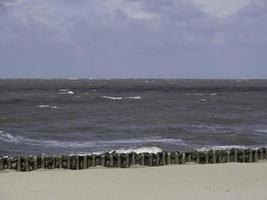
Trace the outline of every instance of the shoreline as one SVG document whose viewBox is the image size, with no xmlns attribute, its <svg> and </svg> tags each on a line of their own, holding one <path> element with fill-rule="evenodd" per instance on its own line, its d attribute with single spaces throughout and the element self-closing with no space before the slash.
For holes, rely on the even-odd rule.
<svg viewBox="0 0 267 200">
<path fill-rule="evenodd" d="M 57 200 L 74 199 L 80 200 L 85 199 L 116 199 L 120 200 L 127 199 L 131 200 L 142 199 L 148 200 L 161 199 L 186 199 L 190 200 L 197 199 L 203 200 L 212 199 L 237 199 L 244 200 L 252 199 L 263 200 L 267 199 L 266 187 L 267 183 L 267 162 L 260 162 L 256 163 L 240 163 L 208 164 L 202 165 L 198 164 L 172 165 L 157 167 L 132 167 L 123 169 L 119 168 L 106 168 L 98 167 L 85 170 L 67 170 L 63 169 L 45 170 L 40 170 L 28 172 L 4 171 L 0 172 L 0 200 L 12 200 L 19 199 L 24 200 L 29 199 L 42 200 L 53 199 Z"/>
</svg>

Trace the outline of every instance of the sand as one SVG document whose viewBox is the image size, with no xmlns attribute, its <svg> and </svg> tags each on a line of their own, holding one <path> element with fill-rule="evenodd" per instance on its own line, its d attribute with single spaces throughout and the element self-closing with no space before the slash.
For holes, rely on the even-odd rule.
<svg viewBox="0 0 267 200">
<path fill-rule="evenodd" d="M 267 200 L 267 163 L 231 163 L 229 164 L 201 165 L 176 165 L 159 167 L 117 169 L 108 169 L 96 168 L 92 169 L 75 171 L 65 170 L 38 171 L 28 172 L 9 172 L 5 171 L 0 173 L 0 200 L 90 200 L 105 200 L 109 199 L 120 200 L 175 200 L 179 199 L 186 200 L 207 200 L 211 199 L 222 200 L 239 200 L 249 200 L 253 199 L 258 200 Z"/>
</svg>

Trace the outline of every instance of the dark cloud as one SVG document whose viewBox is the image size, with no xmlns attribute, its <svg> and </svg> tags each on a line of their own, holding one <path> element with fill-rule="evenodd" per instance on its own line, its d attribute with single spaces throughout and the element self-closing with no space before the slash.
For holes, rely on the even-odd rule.
<svg viewBox="0 0 267 200">
<path fill-rule="evenodd" d="M 265 53 L 267 49 L 267 3 L 263 0 L 255 0 L 235 13 L 224 18 L 217 18 L 206 13 L 190 1 L 186 0 L 113 0 L 104 1 L 96 0 L 17 0 L 9 1 L 0 0 L 0 30 L 0 77 L 17 77 L 21 76 L 40 77 L 64 77 L 68 76 L 87 77 L 186 77 L 250 77 L 267 76 L 265 68 L 267 61 Z"/>
</svg>

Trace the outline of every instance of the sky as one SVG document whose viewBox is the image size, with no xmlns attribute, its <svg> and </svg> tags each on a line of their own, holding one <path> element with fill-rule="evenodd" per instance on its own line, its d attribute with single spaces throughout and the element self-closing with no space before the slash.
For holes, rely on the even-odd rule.
<svg viewBox="0 0 267 200">
<path fill-rule="evenodd" d="M 267 0 L 262 0 L 0 0 L 0 78 L 267 78 Z"/>
</svg>

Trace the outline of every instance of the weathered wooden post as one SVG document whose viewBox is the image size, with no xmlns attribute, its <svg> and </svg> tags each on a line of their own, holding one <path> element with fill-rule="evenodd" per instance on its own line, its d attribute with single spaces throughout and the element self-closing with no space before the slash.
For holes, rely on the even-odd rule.
<svg viewBox="0 0 267 200">
<path fill-rule="evenodd" d="M 125 157 L 126 155 L 125 165 L 126 163 L 126 167 L 127 169 L 130 165 L 129 153 L 126 153 Z"/>
<path fill-rule="evenodd" d="M 230 152 L 231 151 L 227 150 L 227 163 L 231 162 L 231 159 Z"/>
<path fill-rule="evenodd" d="M 7 158 L 7 168 L 10 170 L 12 167 L 11 163 L 12 159 L 10 156 L 8 157 Z"/>
<path fill-rule="evenodd" d="M 156 156 L 156 166 L 160 166 L 160 153 L 157 153 Z"/>
<path fill-rule="evenodd" d="M 92 156 L 92 167 L 95 167 L 96 165 L 96 157 L 94 153 Z"/>
<path fill-rule="evenodd" d="M 188 160 L 187 158 L 188 162 L 192 162 L 192 153 L 190 152 L 188 153 L 186 153 Z"/>
<path fill-rule="evenodd" d="M 44 169 L 45 169 L 45 160 L 44 155 L 41 155 L 41 168 Z"/>
<path fill-rule="evenodd" d="M 79 170 L 79 166 L 80 162 L 79 159 L 79 155 L 76 155 L 76 160 L 75 158 L 76 162 L 76 170 Z"/>
<path fill-rule="evenodd" d="M 83 168 L 86 169 L 88 168 L 87 155 L 84 155 L 83 160 Z"/>
<path fill-rule="evenodd" d="M 33 156 L 33 163 L 34 161 L 33 169 L 36 170 L 38 169 L 37 156 Z"/>
<path fill-rule="evenodd" d="M 141 165 L 144 166 L 145 166 L 145 157 L 144 153 L 141 153 Z"/>
<path fill-rule="evenodd" d="M 21 171 L 21 158 L 20 155 L 17 159 L 17 171 Z"/>
<path fill-rule="evenodd" d="M 259 159 L 262 160 L 264 159 L 263 151 L 262 147 L 259 151 L 260 151 L 260 154 Z"/>
<path fill-rule="evenodd" d="M 167 165 L 170 165 L 171 163 L 171 153 L 169 151 L 167 154 Z"/>
<path fill-rule="evenodd" d="M 179 164 L 179 156 L 178 152 L 175 152 L 175 164 Z"/>
<path fill-rule="evenodd" d="M 29 167 L 28 156 L 25 156 L 24 161 L 25 159 L 25 170 L 28 171 L 29 171 Z"/>
<path fill-rule="evenodd" d="M 153 153 L 149 153 L 149 166 L 153 166 Z"/>
<path fill-rule="evenodd" d="M 213 158 L 212 156 L 213 160 L 213 164 L 216 164 L 217 158 L 216 154 L 216 150 L 214 148 L 213 153 Z"/>
<path fill-rule="evenodd" d="M 2 156 L 0 156 L 0 170 L 4 170 L 4 160 Z"/>
<path fill-rule="evenodd" d="M 196 151 L 196 163 L 198 163 L 199 165 L 200 161 L 200 152 L 198 151 Z"/>
<path fill-rule="evenodd" d="M 234 162 L 238 162 L 238 154 L 237 149 L 234 149 Z"/>
<path fill-rule="evenodd" d="M 162 164 L 165 165 L 166 165 L 166 153 L 164 152 L 162 152 Z"/>
<path fill-rule="evenodd" d="M 252 163 L 253 161 L 253 153 L 252 149 L 249 149 L 249 163 Z"/>
<path fill-rule="evenodd" d="M 120 153 L 117 154 L 118 160 L 118 168 L 121 168 L 122 166 L 121 157 Z"/>
<path fill-rule="evenodd" d="M 245 162 L 246 160 L 245 150 L 243 148 L 242 150 L 242 162 Z"/>
<path fill-rule="evenodd" d="M 67 159 L 66 163 L 67 165 L 67 169 L 70 169 L 71 165 L 70 160 L 70 156 L 68 155 L 66 155 L 66 159 Z"/>
<path fill-rule="evenodd" d="M 113 154 L 109 154 L 110 158 L 110 167 L 112 168 L 114 166 L 113 162 L 114 164 L 113 158 Z"/>
<path fill-rule="evenodd" d="M 182 164 L 185 164 L 186 162 L 186 155 L 184 151 L 182 154 Z"/>
<path fill-rule="evenodd" d="M 209 151 L 206 151 L 204 152 L 205 156 L 205 163 L 208 164 L 209 162 Z"/>
<path fill-rule="evenodd" d="M 135 165 L 136 163 L 135 153 L 133 151 L 132 156 L 131 165 Z"/>
<path fill-rule="evenodd" d="M 102 154 L 101 157 L 101 166 L 104 167 L 105 167 L 105 154 Z"/>
<path fill-rule="evenodd" d="M 258 162 L 258 149 L 255 149 L 255 162 Z"/>
</svg>

